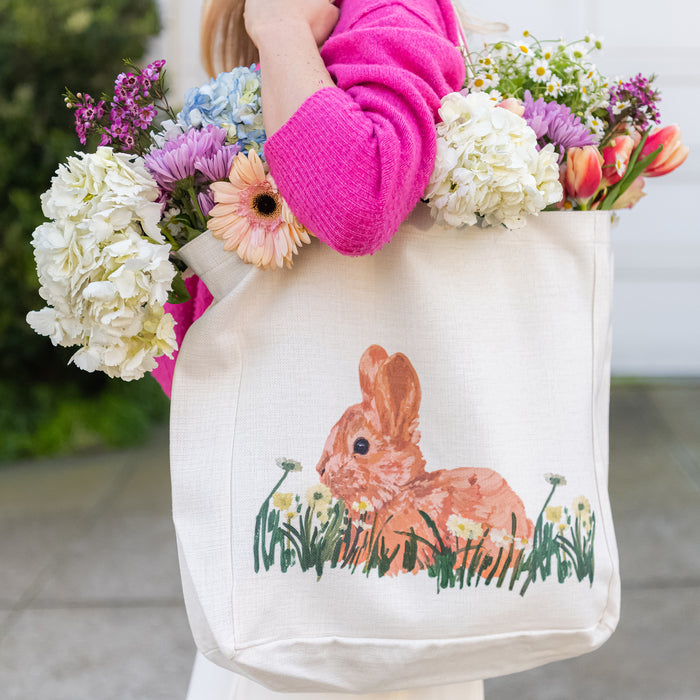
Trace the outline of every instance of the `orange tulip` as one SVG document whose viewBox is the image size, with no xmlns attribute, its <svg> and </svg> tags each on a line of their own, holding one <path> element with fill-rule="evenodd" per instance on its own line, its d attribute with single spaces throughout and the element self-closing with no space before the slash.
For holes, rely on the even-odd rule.
<svg viewBox="0 0 700 700">
<path fill-rule="evenodd" d="M 612 139 L 609 145 L 602 149 L 603 163 L 603 175 L 602 184 L 609 187 L 620 181 L 624 175 L 628 165 L 630 158 L 635 146 L 634 137 L 627 135 L 621 135 Z"/>
<path fill-rule="evenodd" d="M 681 131 L 679 125 L 673 124 L 662 128 L 658 127 L 650 133 L 639 157 L 643 159 L 662 145 L 662 150 L 645 170 L 642 175 L 653 177 L 665 175 L 681 165 L 687 158 L 689 151 L 689 147 L 684 145 L 681 140 Z"/>
<path fill-rule="evenodd" d="M 630 185 L 620 197 L 616 199 L 612 206 L 613 209 L 632 208 L 646 193 L 643 192 L 644 181 L 644 177 L 637 177 Z"/>
<path fill-rule="evenodd" d="M 601 184 L 602 174 L 603 157 L 595 146 L 572 147 L 567 152 L 565 183 L 568 195 L 580 202 L 590 199 L 596 192 Z"/>
</svg>

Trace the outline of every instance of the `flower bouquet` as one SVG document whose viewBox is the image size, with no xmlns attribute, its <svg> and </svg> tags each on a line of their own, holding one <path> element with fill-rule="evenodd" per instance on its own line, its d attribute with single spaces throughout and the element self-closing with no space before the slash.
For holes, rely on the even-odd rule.
<svg viewBox="0 0 700 700">
<path fill-rule="evenodd" d="M 652 126 L 659 122 L 659 92 L 652 88 L 654 78 L 610 79 L 602 75 L 590 59 L 590 54 L 602 48 L 601 42 L 590 34 L 578 42 L 539 41 L 526 31 L 522 41 L 486 44 L 482 51 L 466 54 L 467 80 L 463 91 L 445 96 L 440 109 L 436 165 L 424 197 L 438 220 L 457 227 L 465 224 L 504 225 L 511 230 L 525 225 L 526 217 L 544 210 L 608 210 L 632 207 L 643 195 L 644 178 L 667 174 L 684 162 L 688 154 L 678 126 Z"/>
<path fill-rule="evenodd" d="M 265 270 L 291 267 L 294 254 L 312 235 L 297 220 L 281 196 L 265 163 L 259 68 L 239 67 L 187 92 L 183 108 L 177 115 L 168 102 L 164 82 L 164 61 L 156 61 L 142 70 L 132 64 L 116 78 L 112 95 L 66 94 L 66 105 L 74 111 L 77 135 L 84 146 L 90 134 L 100 139 L 94 153 L 77 152 L 61 165 L 42 199 L 42 209 L 49 221 L 36 228 L 32 239 L 45 308 L 27 314 L 29 325 L 57 345 L 80 347 L 70 360 L 86 371 L 98 370 L 126 380 L 137 379 L 156 367 L 155 358 L 177 350 L 173 317 L 164 310 L 165 301 L 186 301 L 185 267 L 177 251 L 207 229 L 243 260 Z M 633 206 L 642 195 L 643 177 L 667 174 L 683 162 L 688 154 L 677 126 L 657 127 L 659 95 L 649 79 L 607 80 L 589 60 L 589 54 L 601 45 L 591 37 L 573 43 L 538 41 L 525 33 L 526 42 L 497 42 L 478 53 L 466 54 L 467 80 L 464 90 L 443 97 L 437 129 L 437 158 L 424 198 L 438 220 L 456 227 L 478 223 L 516 229 L 541 210 L 614 209 Z"/>
<path fill-rule="evenodd" d="M 49 190 L 42 197 L 42 209 L 49 221 L 36 228 L 32 240 L 45 309 L 28 313 L 27 321 L 37 333 L 48 336 L 56 346 L 81 346 L 70 360 L 86 371 L 98 370 L 126 380 L 137 379 L 156 367 L 155 358 L 164 354 L 170 357 L 177 348 L 172 315 L 164 312 L 165 301 L 186 301 L 187 291 L 182 279 L 185 268 L 176 251 L 207 229 L 244 260 L 265 269 L 289 266 L 300 245 L 310 242 L 309 234 L 284 203 L 264 162 L 264 133 L 261 108 L 259 70 L 255 67 L 234 69 L 187 93 L 182 111 L 177 115 L 169 105 L 164 84 L 164 61 L 156 61 L 142 70 L 131 64 L 115 81 L 113 95 L 97 100 L 87 94 L 67 92 L 66 105 L 74 111 L 76 131 L 82 144 L 94 133 L 100 141 L 94 153 L 77 152 L 59 167 Z"/>
</svg>

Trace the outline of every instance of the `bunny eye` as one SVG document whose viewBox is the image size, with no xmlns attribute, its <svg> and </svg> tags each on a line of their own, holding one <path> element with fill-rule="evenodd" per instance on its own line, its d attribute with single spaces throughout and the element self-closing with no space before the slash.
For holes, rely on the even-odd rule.
<svg viewBox="0 0 700 700">
<path fill-rule="evenodd" d="M 370 447 L 369 443 L 367 439 L 361 437 L 355 440 L 353 447 L 353 452 L 362 455 L 366 455 L 368 452 Z"/>
</svg>

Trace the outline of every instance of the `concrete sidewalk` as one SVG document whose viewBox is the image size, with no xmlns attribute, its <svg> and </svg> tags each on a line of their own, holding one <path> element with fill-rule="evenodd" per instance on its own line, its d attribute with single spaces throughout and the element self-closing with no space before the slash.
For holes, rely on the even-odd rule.
<svg viewBox="0 0 700 700">
<path fill-rule="evenodd" d="M 170 513 L 167 438 L 164 428 L 155 434 L 150 444 L 140 449 L 0 467 L 0 700 L 183 700 L 194 653 L 182 603 Z M 592 655 L 487 682 L 487 700 L 553 700 L 612 698 L 616 700 L 700 700 L 700 382 L 658 382 L 644 385 L 615 385 L 613 392 L 610 484 L 623 573 L 623 613 L 620 627 L 610 642 Z"/>
</svg>

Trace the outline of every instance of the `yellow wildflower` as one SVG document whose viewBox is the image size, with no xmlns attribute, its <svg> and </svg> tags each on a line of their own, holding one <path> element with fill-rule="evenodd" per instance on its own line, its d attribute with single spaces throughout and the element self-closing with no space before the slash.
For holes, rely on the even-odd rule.
<svg viewBox="0 0 700 700">
<path fill-rule="evenodd" d="M 294 493 L 285 493 L 275 492 L 272 497 L 273 506 L 280 510 L 286 510 L 292 507 Z"/>
<path fill-rule="evenodd" d="M 545 510 L 546 519 L 553 523 L 557 523 L 561 520 L 562 512 L 562 506 L 548 506 Z"/>
</svg>

